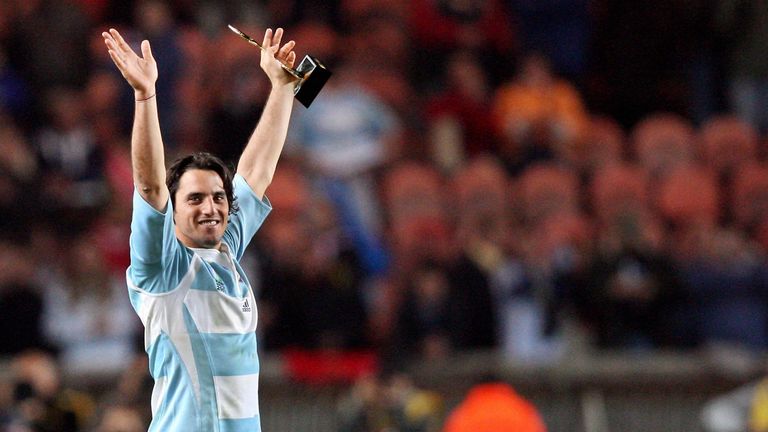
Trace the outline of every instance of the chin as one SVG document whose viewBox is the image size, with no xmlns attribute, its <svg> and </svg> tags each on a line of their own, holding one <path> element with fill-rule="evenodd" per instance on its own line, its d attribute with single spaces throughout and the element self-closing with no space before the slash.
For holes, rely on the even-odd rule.
<svg viewBox="0 0 768 432">
<path fill-rule="evenodd" d="M 210 238 L 200 239 L 196 242 L 199 246 L 197 247 L 201 248 L 205 248 L 209 249 L 216 248 L 218 247 L 221 241 L 220 237 L 216 238 Z"/>
</svg>

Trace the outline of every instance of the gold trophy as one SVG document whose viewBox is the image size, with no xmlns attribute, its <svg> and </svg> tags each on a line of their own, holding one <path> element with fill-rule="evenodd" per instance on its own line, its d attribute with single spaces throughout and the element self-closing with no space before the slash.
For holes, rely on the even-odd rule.
<svg viewBox="0 0 768 432">
<path fill-rule="evenodd" d="M 282 67 L 285 71 L 298 79 L 294 89 L 294 95 L 296 99 L 308 108 L 332 74 L 318 59 L 310 55 L 306 55 L 299 64 L 296 69 L 289 67 L 281 63 Z M 264 50 L 264 47 L 258 42 L 232 25 L 228 25 L 229 29 L 250 43 Z"/>
</svg>

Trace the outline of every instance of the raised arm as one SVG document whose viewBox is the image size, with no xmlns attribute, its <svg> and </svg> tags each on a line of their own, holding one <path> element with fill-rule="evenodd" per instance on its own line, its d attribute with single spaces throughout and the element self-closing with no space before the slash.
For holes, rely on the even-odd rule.
<svg viewBox="0 0 768 432">
<path fill-rule="evenodd" d="M 259 198 L 262 198 L 273 177 L 286 137 L 293 104 L 293 91 L 295 78 L 281 68 L 281 62 L 287 66 L 293 67 L 296 56 L 293 50 L 295 43 L 290 41 L 280 47 L 283 31 L 280 27 L 273 33 L 271 29 L 267 29 L 263 40 L 260 65 L 267 75 L 271 83 L 272 88 L 260 119 L 240 158 L 237 169 L 238 174 L 242 175 Z"/>
<path fill-rule="evenodd" d="M 145 39 L 141 44 L 142 58 L 138 56 L 115 29 L 111 29 L 102 33 L 110 57 L 134 91 L 136 101 L 131 143 L 131 152 L 134 184 L 144 200 L 157 210 L 164 211 L 169 195 L 165 180 L 165 161 L 157 108 L 157 101 L 155 84 L 158 76 L 157 64 L 152 54 L 149 42 Z"/>
</svg>

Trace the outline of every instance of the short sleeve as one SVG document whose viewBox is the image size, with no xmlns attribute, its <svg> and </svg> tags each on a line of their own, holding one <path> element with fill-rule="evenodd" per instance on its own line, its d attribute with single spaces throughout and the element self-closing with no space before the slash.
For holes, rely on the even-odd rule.
<svg viewBox="0 0 768 432">
<path fill-rule="evenodd" d="M 130 282 L 136 287 L 151 292 L 165 292 L 176 286 L 173 276 L 173 270 L 178 267 L 178 258 L 182 255 L 183 251 L 175 235 L 172 204 L 169 198 L 165 213 L 157 210 L 147 203 L 141 196 L 138 191 L 134 189 L 130 241 L 130 266 L 127 273 Z"/>
<path fill-rule="evenodd" d="M 234 257 L 239 260 L 243 255 L 249 243 L 272 209 L 271 204 L 267 198 L 259 199 L 243 177 L 236 173 L 234 180 L 234 191 L 239 208 L 238 212 L 230 216 L 229 222 L 223 239 L 227 244 Z"/>
</svg>

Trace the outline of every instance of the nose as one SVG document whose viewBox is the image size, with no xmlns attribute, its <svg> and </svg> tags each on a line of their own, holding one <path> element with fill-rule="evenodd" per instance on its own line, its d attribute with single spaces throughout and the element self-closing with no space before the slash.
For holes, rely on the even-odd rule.
<svg viewBox="0 0 768 432">
<path fill-rule="evenodd" d="M 214 213 L 215 206 L 214 202 L 213 197 L 207 197 L 203 202 L 201 206 L 201 210 L 204 215 L 213 215 Z"/>
</svg>

